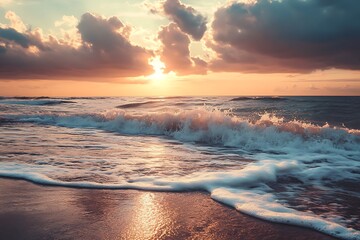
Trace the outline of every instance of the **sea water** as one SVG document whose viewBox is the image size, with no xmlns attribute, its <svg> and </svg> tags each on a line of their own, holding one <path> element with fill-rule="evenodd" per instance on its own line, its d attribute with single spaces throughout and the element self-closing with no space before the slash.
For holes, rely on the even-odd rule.
<svg viewBox="0 0 360 240">
<path fill-rule="evenodd" d="M 41 184 L 71 187 L 116 189 L 139 189 L 153 191 L 207 191 L 212 199 L 233 207 L 239 211 L 265 220 L 307 227 L 344 239 L 360 239 L 360 97 L 156 97 L 62 98 L 4 98 L 0 98 L 0 176 L 22 179 Z"/>
</svg>

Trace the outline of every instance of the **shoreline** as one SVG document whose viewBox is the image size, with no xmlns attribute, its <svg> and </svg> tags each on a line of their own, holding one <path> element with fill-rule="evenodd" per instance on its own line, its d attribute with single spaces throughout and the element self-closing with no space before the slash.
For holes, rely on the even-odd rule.
<svg viewBox="0 0 360 240">
<path fill-rule="evenodd" d="M 5 239 L 206 239 L 323 239 L 336 239 L 332 237 L 310 229 L 288 225 L 268 222 L 252 217 L 211 199 L 206 193 L 198 192 L 161 192 L 133 190 L 91 189 L 43 185 L 37 184 L 23 180 L 0 177 L 0 235 Z"/>
</svg>

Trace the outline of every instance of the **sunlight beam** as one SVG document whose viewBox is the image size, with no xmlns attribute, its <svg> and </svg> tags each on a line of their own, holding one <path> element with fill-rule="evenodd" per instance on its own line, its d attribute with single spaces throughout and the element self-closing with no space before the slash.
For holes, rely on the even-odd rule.
<svg viewBox="0 0 360 240">
<path fill-rule="evenodd" d="M 148 76 L 149 79 L 154 80 L 162 80 L 165 78 L 164 69 L 166 68 L 165 64 L 161 61 L 159 56 L 155 56 L 157 57 L 150 58 L 149 61 L 149 65 L 151 65 L 153 67 L 154 71 L 154 73 Z"/>
</svg>

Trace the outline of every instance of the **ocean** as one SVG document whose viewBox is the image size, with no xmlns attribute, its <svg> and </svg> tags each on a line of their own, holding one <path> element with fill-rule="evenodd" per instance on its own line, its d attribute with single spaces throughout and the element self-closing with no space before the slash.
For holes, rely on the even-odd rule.
<svg viewBox="0 0 360 240">
<path fill-rule="evenodd" d="M 0 97 L 0 176 L 26 180 L 39 184 L 79 188 L 114 189 L 134 189 L 154 191 L 172 191 L 181 192 L 198 191 L 207 192 L 211 198 L 246 214 L 268 221 L 302 226 L 344 239 L 360 239 L 360 97 L 178 97 L 112 97 L 30 98 L 24 97 L 12 98 Z"/>
</svg>

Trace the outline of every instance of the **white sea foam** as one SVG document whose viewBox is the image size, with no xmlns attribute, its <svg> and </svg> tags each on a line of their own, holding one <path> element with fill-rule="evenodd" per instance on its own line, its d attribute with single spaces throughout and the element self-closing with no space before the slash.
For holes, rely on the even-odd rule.
<svg viewBox="0 0 360 240">
<path fill-rule="evenodd" d="M 288 161 L 265 160 L 249 164 L 242 169 L 224 172 L 197 173 L 182 177 L 174 178 L 145 177 L 139 178 L 133 178 L 128 180 L 120 179 L 118 183 L 114 183 L 76 182 L 68 182 L 52 179 L 51 174 L 57 175 L 62 170 L 55 167 L 47 168 L 46 173 L 42 172 L 41 168 L 25 164 L 7 163 L 0 163 L 1 169 L 0 176 L 29 180 L 35 183 L 58 186 L 82 188 L 113 189 L 136 189 L 158 191 L 184 191 L 195 190 L 206 191 L 210 193 L 212 198 L 218 201 L 233 207 L 242 212 L 262 219 L 274 222 L 290 224 L 311 228 L 333 236 L 345 239 L 360 239 L 360 232 L 353 229 L 344 227 L 340 225 L 321 218 L 313 214 L 300 212 L 284 206 L 277 202 L 276 198 L 269 191 L 267 183 L 276 182 L 278 177 L 285 174 L 296 173 L 302 171 L 304 166 L 296 161 Z"/>
<path fill-rule="evenodd" d="M 239 211 L 264 220 L 275 222 L 295 225 L 309 228 L 343 239 L 360 239 L 360 232 L 356 231 L 357 230 L 347 228 L 335 223 L 320 218 L 312 214 L 297 211 L 286 207 L 276 202 L 272 194 L 259 191 L 252 191 L 224 188 L 220 188 L 215 190 L 211 193 L 211 197 L 216 200 L 231 206 L 235 208 Z"/>
<path fill-rule="evenodd" d="M 359 138 L 355 137 L 360 135 L 360 130 L 336 127 L 332 127 L 328 125 L 320 126 L 295 120 L 291 121 L 286 121 L 271 114 L 263 114 L 259 120 L 255 121 L 251 121 L 231 115 L 231 112 L 225 112 L 215 109 L 198 108 L 194 110 L 187 110 L 175 112 L 168 112 L 135 114 L 120 110 L 113 110 L 98 114 L 68 115 L 64 114 L 40 115 L 8 116 L 8 117 L 23 121 L 32 121 L 45 124 L 53 124 L 68 127 L 93 127 L 106 130 L 115 131 L 127 134 L 144 134 L 171 135 L 180 139 L 188 140 L 200 141 L 212 143 L 222 143 L 225 145 L 236 145 L 243 137 L 248 141 L 247 134 L 260 133 L 267 135 L 274 138 L 271 144 L 276 143 L 290 137 L 300 136 L 306 139 L 318 138 L 318 140 L 326 139 L 331 141 L 335 144 L 340 143 L 345 144 Z M 281 139 L 276 139 L 276 133 Z"/>
<path fill-rule="evenodd" d="M 29 121 L 41 124 L 48 124 L 67 127 L 82 128 L 93 128 L 133 135 L 158 135 L 170 137 L 185 142 L 198 142 L 223 147 L 232 147 L 248 154 L 251 158 L 259 160 L 270 159 L 283 160 L 294 159 L 309 166 L 297 177 L 309 181 L 316 181 L 320 186 L 323 180 L 329 179 L 333 181 L 346 179 L 359 180 L 359 173 L 353 170 L 360 168 L 360 138 L 358 130 L 326 126 L 317 126 L 313 124 L 296 121 L 286 122 L 282 119 L 266 114 L 258 121 L 252 122 L 238 118 L 217 110 L 207 110 L 202 108 L 197 110 L 174 112 L 168 112 L 148 114 L 129 114 L 125 111 L 109 111 L 101 114 L 81 115 L 65 115 L 67 114 L 12 116 L 6 117 L 22 121 Z"/>
<path fill-rule="evenodd" d="M 100 114 L 68 115 L 64 114 L 12 116 L 6 116 L 14 120 L 35 122 L 37 123 L 76 128 L 92 128 L 132 135 L 158 135 L 170 137 L 183 142 L 196 142 L 223 147 L 233 147 L 249 153 L 252 158 L 261 159 L 293 159 L 311 162 L 315 158 L 308 157 L 313 155 L 317 158 L 323 156 L 329 161 L 338 161 L 345 158 L 351 162 L 355 167 L 359 167 L 360 145 L 360 131 L 346 128 L 332 127 L 328 125 L 320 126 L 295 120 L 287 122 L 280 118 L 266 114 L 262 116 L 260 120 L 251 122 L 218 110 L 209 110 L 202 108 L 197 110 L 143 114 L 130 114 L 125 111 L 117 110 L 110 111 Z"/>
</svg>

